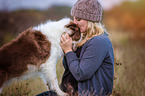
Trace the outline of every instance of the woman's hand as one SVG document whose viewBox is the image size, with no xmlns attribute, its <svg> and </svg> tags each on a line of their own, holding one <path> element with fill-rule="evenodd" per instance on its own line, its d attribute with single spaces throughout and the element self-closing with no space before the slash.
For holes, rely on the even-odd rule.
<svg viewBox="0 0 145 96">
<path fill-rule="evenodd" d="M 70 37 L 69 36 L 66 32 L 65 36 L 64 34 L 62 35 L 60 40 L 61 42 L 61 44 L 60 44 L 65 54 L 68 52 L 72 51 L 72 38 Z"/>
</svg>

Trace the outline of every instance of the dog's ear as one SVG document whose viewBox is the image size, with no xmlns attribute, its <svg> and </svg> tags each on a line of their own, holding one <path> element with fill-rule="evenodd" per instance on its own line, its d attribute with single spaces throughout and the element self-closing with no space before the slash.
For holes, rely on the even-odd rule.
<svg viewBox="0 0 145 96">
<path fill-rule="evenodd" d="M 71 21 L 70 22 L 70 23 L 65 26 L 65 27 L 69 28 L 73 30 L 76 30 L 76 27 L 78 27 L 78 25 Z"/>
<path fill-rule="evenodd" d="M 73 34 L 68 35 L 73 39 L 71 40 L 77 41 L 81 38 L 81 34 L 80 29 L 78 25 L 71 21 L 69 21 L 71 22 L 64 27 L 66 27 L 70 29 L 71 29 L 72 33 Z"/>
</svg>

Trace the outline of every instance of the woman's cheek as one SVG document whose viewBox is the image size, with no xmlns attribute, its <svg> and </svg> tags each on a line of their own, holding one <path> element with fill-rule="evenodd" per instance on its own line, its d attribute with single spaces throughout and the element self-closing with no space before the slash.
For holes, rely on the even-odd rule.
<svg viewBox="0 0 145 96">
<path fill-rule="evenodd" d="M 81 33 L 83 33 L 83 28 L 81 26 L 80 29 Z"/>
<path fill-rule="evenodd" d="M 82 27 L 81 32 L 82 33 L 86 32 L 85 31 Z"/>
</svg>

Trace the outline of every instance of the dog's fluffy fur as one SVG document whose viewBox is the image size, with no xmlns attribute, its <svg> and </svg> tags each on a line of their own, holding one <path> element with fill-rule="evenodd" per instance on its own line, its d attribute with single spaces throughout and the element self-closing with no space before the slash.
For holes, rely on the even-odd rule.
<svg viewBox="0 0 145 96">
<path fill-rule="evenodd" d="M 60 39 L 62 34 L 66 32 L 68 33 L 71 38 L 72 36 L 73 41 L 79 41 L 81 37 L 81 35 L 79 27 L 75 24 L 71 22 L 69 18 L 65 18 L 59 21 L 48 21 L 47 23 L 39 25 L 39 26 L 31 28 L 21 33 L 18 37 L 7 44 L 6 44 L 0 48 L 0 89 L 1 87 L 0 94 L 2 90 L 2 89 L 5 85 L 7 81 L 11 80 L 13 78 L 20 77 L 24 76 L 22 77 L 26 78 L 26 74 L 28 78 L 32 77 L 34 74 L 31 73 L 38 73 L 41 78 L 42 78 L 46 85 L 48 84 L 49 85 L 48 90 L 52 90 L 56 92 L 59 95 L 64 95 L 64 93 L 59 89 L 56 72 L 56 68 L 57 60 L 62 57 L 63 53 L 63 52 L 60 46 Z"/>
</svg>

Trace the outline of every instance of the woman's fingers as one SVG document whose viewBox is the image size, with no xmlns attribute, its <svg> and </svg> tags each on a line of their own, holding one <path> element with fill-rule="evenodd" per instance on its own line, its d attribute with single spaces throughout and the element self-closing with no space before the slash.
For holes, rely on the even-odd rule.
<svg viewBox="0 0 145 96">
<path fill-rule="evenodd" d="M 65 34 L 67 40 L 72 40 L 71 36 L 70 38 L 69 36 L 66 32 L 66 36 Z"/>
<path fill-rule="evenodd" d="M 66 39 L 69 39 L 69 35 L 66 33 L 65 32 Z"/>
<path fill-rule="evenodd" d="M 60 44 L 61 47 L 65 53 L 71 51 L 72 51 L 72 41 L 71 36 L 70 38 L 68 34 L 63 34 L 60 39 L 61 43 Z"/>
<path fill-rule="evenodd" d="M 61 36 L 60 40 L 62 44 L 63 42 L 63 40 Z"/>
<path fill-rule="evenodd" d="M 63 41 L 67 38 L 65 36 L 64 33 L 61 37 Z"/>
<path fill-rule="evenodd" d="M 64 41 L 71 39 L 70 38 L 68 34 L 66 33 L 62 35 L 61 38 L 61 42 Z"/>
</svg>

